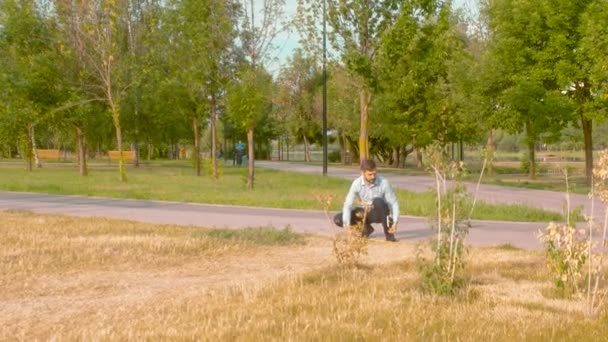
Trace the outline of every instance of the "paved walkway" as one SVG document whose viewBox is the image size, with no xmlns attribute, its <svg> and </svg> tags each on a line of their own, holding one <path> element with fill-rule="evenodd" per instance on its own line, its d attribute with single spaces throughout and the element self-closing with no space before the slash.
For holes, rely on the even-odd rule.
<svg viewBox="0 0 608 342">
<path fill-rule="evenodd" d="M 484 184 L 480 184 L 477 190 L 477 183 L 467 183 L 466 185 L 470 192 L 475 193 L 478 200 L 493 204 L 518 204 L 560 213 L 564 211 L 566 200 L 566 192 L 560 192 L 519 188 Z M 429 176 L 412 176 L 398 175 L 391 173 L 383 173 L 381 168 L 379 173 L 388 179 L 395 188 L 403 189 L 416 192 L 423 192 L 435 188 L 435 179 Z M 322 175 L 322 167 L 300 163 L 260 161 L 256 161 L 256 166 L 283 170 Z M 328 167 L 328 175 L 352 180 L 360 174 L 356 168 L 335 167 Z M 582 205 L 586 214 L 591 212 L 590 200 L 587 195 L 570 194 L 571 209 Z M 597 200 L 595 217 L 603 221 L 604 213 L 602 204 Z"/>
<path fill-rule="evenodd" d="M 28 210 L 40 213 L 58 213 L 86 217 L 107 217 L 134 220 L 144 222 L 172 224 L 191 226 L 236 228 L 270 226 L 281 229 L 288 227 L 297 232 L 331 235 L 338 231 L 322 211 L 262 208 L 155 201 L 133 200 L 10 192 L 0 192 L 0 209 L 13 209 Z M 530 223 L 483 221 L 473 221 L 468 240 L 469 245 L 486 246 L 506 244 L 528 249 L 536 249 L 542 247 L 534 235 L 538 230 L 546 227 L 547 223 Z M 519 203 L 560 212 L 564 201 L 564 194 L 555 192 L 509 188 L 486 185 L 481 185 L 478 194 L 478 198 L 487 202 L 502 203 Z M 431 234 L 428 223 L 424 218 L 402 215 L 396 236 L 401 241 L 415 241 L 429 238 Z M 430 177 L 417 177 L 382 174 L 391 180 L 394 187 L 417 191 L 424 191 L 434 184 Z M 274 168 L 323 175 L 320 167 L 295 163 L 256 161 L 256 167 Z M 359 174 L 356 169 L 329 167 L 328 175 L 353 179 Z M 572 201 L 576 203 L 586 203 L 586 196 L 574 195 Z M 371 237 L 375 239 L 384 239 L 380 226 Z M 475 189 L 474 185 L 469 185 L 469 189 Z"/>
</svg>

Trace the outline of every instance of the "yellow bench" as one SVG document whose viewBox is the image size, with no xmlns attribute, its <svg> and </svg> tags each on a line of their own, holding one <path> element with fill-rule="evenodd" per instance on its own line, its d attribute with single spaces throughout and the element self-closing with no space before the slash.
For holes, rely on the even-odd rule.
<svg viewBox="0 0 608 342">
<path fill-rule="evenodd" d="M 553 153 L 538 153 L 537 158 L 542 161 L 545 162 L 554 161 L 558 161 L 560 160 L 559 156 Z"/>
<path fill-rule="evenodd" d="M 37 149 L 38 156 L 40 159 L 53 160 L 59 160 L 60 158 L 60 150 L 56 149 Z"/>
<path fill-rule="evenodd" d="M 112 150 L 108 151 L 108 156 L 110 161 L 119 161 L 120 157 L 119 151 L 117 150 Z M 134 151 L 126 150 L 124 151 L 123 152 L 123 157 L 125 161 L 133 161 L 135 156 Z"/>
</svg>

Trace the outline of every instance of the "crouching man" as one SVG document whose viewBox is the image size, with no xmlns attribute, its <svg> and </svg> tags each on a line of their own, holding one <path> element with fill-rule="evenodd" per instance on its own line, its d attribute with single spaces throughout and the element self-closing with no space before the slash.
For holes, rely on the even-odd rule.
<svg viewBox="0 0 608 342">
<path fill-rule="evenodd" d="M 373 160 L 366 159 L 362 161 L 360 166 L 361 172 L 361 176 L 354 180 L 345 199 L 342 212 L 337 214 L 334 218 L 334 223 L 341 227 L 350 228 L 349 226 L 363 223 L 362 237 L 368 237 L 374 230 L 371 223 L 381 223 L 383 227 L 385 235 L 387 241 L 397 241 L 394 234 L 396 231 L 399 214 L 399 205 L 398 200 L 387 179 L 377 175 L 377 167 Z M 356 199 L 361 203 L 362 207 L 355 207 L 353 206 Z"/>
</svg>

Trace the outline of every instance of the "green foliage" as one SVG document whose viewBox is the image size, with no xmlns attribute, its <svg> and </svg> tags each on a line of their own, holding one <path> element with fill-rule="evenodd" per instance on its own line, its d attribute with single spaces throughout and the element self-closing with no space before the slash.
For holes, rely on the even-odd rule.
<svg viewBox="0 0 608 342">
<path fill-rule="evenodd" d="M 452 279 L 445 269 L 434 263 L 425 261 L 419 258 L 417 265 L 417 270 L 421 278 L 421 286 L 422 290 L 429 293 L 448 296 L 452 296 L 458 293 L 462 288 L 464 284 L 463 280 L 458 278 Z"/>
<path fill-rule="evenodd" d="M 315 64 L 312 57 L 305 56 L 301 50 L 296 50 L 293 56 L 288 62 L 291 65 L 282 70 L 279 76 L 278 82 L 280 87 L 279 92 L 278 101 L 274 101 L 279 105 L 278 111 L 280 123 L 294 138 L 297 143 L 301 143 L 306 139 L 307 144 L 314 143 L 320 143 L 322 137 L 321 130 L 321 116 L 317 105 L 320 101 L 322 81 L 322 76 L 320 68 Z"/>
<path fill-rule="evenodd" d="M 213 162 L 211 158 L 210 157 L 205 159 L 205 167 L 207 171 L 208 176 L 213 179 Z M 222 159 L 218 158 L 217 161 L 217 175 L 218 179 L 221 179 L 223 174 L 223 166 Z"/>
<path fill-rule="evenodd" d="M 471 117 L 467 117 L 461 108 L 469 101 L 464 98 L 467 90 L 464 84 L 469 76 L 468 57 L 465 51 L 466 42 L 460 38 L 457 19 L 453 18 L 450 4 L 433 1 L 404 4 L 400 14 L 392 28 L 383 37 L 375 64 L 380 71 L 379 88 L 380 92 L 374 105 L 374 115 L 380 120 L 372 129 L 372 135 L 388 140 L 389 149 L 411 144 L 417 147 L 424 147 L 437 140 L 442 144 L 461 141 L 476 141 L 480 132 L 478 119 Z"/>
<path fill-rule="evenodd" d="M 238 77 L 230 85 L 228 99 L 228 113 L 231 122 L 235 124 L 240 130 L 244 131 L 250 127 L 254 127 L 262 118 L 270 113 L 271 101 L 270 102 L 272 80 L 270 75 L 260 68 L 254 70 L 249 66 L 245 66 L 239 70 Z"/>
<path fill-rule="evenodd" d="M 42 5 L 30 0 L 26 1 L 7 0 L 0 3 L 0 131 L 4 136 L 2 140 L 10 139 L 13 143 L 21 139 L 31 140 L 32 127 L 48 119 L 48 111 L 60 100 L 61 94 L 57 85 L 59 74 L 58 53 L 56 43 L 56 29 L 52 18 L 44 15 Z M 24 155 L 28 154 L 27 150 L 21 150 Z M 30 144 L 21 147 L 31 148 Z"/>
<path fill-rule="evenodd" d="M 333 150 L 328 153 L 328 161 L 333 163 L 340 162 L 341 160 L 341 154 L 340 150 Z"/>
<path fill-rule="evenodd" d="M 468 220 L 472 205 L 469 194 L 462 181 L 467 172 L 463 162 L 447 162 L 445 150 L 436 144 L 426 149 L 427 159 L 435 175 L 437 184 L 436 195 L 436 210 L 430 219 L 434 233 L 434 237 L 430 245 L 431 250 L 434 255 L 433 260 L 425 260 L 419 252 L 418 258 L 418 268 L 422 278 L 423 286 L 439 294 L 454 294 L 461 284 L 461 273 L 465 266 L 464 256 L 466 252 L 465 243 L 470 225 Z M 451 186 L 446 185 L 449 179 Z"/>
<path fill-rule="evenodd" d="M 577 229 L 574 225 L 570 223 L 562 225 L 551 222 L 546 228 L 544 232 L 539 232 L 538 237 L 544 244 L 547 261 L 547 265 L 554 277 L 554 283 L 557 289 L 561 291 L 567 297 L 579 292 L 579 283 L 582 279 L 588 256 L 589 242 L 586 238 L 586 231 L 583 229 Z"/>
</svg>

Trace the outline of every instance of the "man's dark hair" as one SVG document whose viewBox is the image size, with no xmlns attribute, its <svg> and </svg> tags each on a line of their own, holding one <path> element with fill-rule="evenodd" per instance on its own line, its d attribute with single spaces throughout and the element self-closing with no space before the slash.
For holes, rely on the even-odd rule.
<svg viewBox="0 0 608 342">
<path fill-rule="evenodd" d="M 374 161 L 370 159 L 365 159 L 361 161 L 360 166 L 361 171 L 371 171 L 376 170 L 376 165 Z"/>
</svg>

